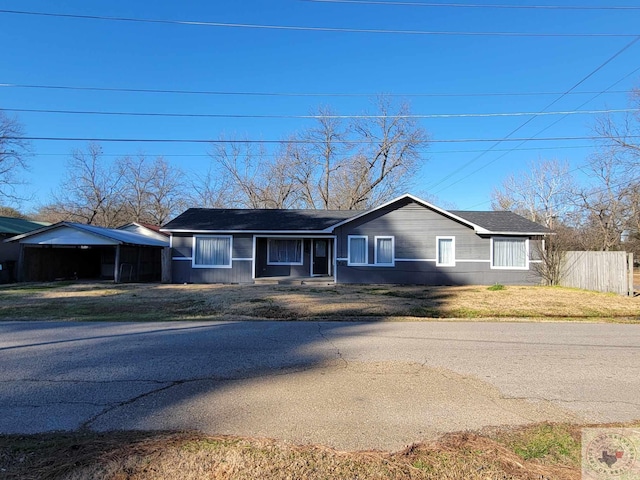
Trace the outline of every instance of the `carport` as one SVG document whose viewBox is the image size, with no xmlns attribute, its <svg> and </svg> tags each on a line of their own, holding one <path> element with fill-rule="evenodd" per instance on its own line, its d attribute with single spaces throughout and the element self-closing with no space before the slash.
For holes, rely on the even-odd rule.
<svg viewBox="0 0 640 480">
<path fill-rule="evenodd" d="M 19 243 L 20 249 L 17 271 L 19 281 L 48 281 L 67 279 L 113 280 L 117 283 L 123 282 L 170 281 L 162 275 L 169 269 L 165 265 L 165 248 L 168 252 L 169 242 L 128 231 L 67 222 L 61 222 L 56 224 L 13 237 L 5 241 Z"/>
</svg>

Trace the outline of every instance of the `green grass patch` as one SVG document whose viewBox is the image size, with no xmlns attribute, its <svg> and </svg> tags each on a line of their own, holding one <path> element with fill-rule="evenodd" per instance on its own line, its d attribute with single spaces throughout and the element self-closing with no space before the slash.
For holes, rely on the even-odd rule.
<svg viewBox="0 0 640 480">
<path fill-rule="evenodd" d="M 506 287 L 504 285 L 500 284 L 495 284 L 487 288 L 487 290 L 492 291 L 501 291 L 506 289 Z"/>
<path fill-rule="evenodd" d="M 502 440 L 505 445 L 524 460 L 534 460 L 543 461 L 547 463 L 565 465 L 579 465 L 581 454 L 581 445 L 580 430 L 573 426 L 558 424 L 550 424 L 546 423 L 525 428 L 508 435 Z"/>
</svg>

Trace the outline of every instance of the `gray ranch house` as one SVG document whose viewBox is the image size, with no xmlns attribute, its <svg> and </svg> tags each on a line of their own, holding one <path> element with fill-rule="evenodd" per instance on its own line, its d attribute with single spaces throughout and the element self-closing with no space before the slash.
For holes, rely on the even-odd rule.
<svg viewBox="0 0 640 480">
<path fill-rule="evenodd" d="M 211 209 L 191 208 L 164 226 L 161 231 L 170 234 L 172 283 L 250 283 L 269 278 L 303 279 L 313 277 L 323 277 L 336 283 L 372 283 L 433 285 L 496 284 L 539 284 L 540 280 L 533 265 L 538 262 L 537 249 L 549 231 L 544 227 L 511 212 L 497 211 L 470 211 L 444 210 L 414 196 L 407 194 L 367 211 L 286 210 L 262 209 Z"/>
</svg>

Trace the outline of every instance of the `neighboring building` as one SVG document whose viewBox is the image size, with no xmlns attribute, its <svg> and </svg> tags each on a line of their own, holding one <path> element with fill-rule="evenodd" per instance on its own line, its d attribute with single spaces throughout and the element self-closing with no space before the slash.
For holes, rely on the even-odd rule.
<svg viewBox="0 0 640 480">
<path fill-rule="evenodd" d="M 16 264 L 18 260 L 20 250 L 19 245 L 10 243 L 5 243 L 4 240 L 11 237 L 41 228 L 49 223 L 35 222 L 19 218 L 0 216 L 0 283 L 8 283 L 16 280 L 15 272 Z"/>
<path fill-rule="evenodd" d="M 160 231 L 160 227 L 159 226 L 143 223 L 132 222 L 125 225 L 118 227 L 118 230 L 123 230 L 139 234 L 162 241 L 167 242 L 169 237 L 169 234 Z"/>
<path fill-rule="evenodd" d="M 511 212 L 497 212 L 447 211 L 407 194 L 379 207 L 365 211 L 215 209 L 189 209 L 160 229 L 171 235 L 172 266 L 172 281 L 176 283 L 252 283 L 259 279 L 276 277 L 297 278 L 324 276 L 338 283 L 382 283 L 440 285 L 463 284 L 536 284 L 541 281 L 531 266 L 537 259 L 535 247 L 548 232 L 546 228 Z"/>
<path fill-rule="evenodd" d="M 19 258 L 16 270 L 17 278 L 22 281 L 48 281 L 60 279 L 112 279 L 116 282 L 125 281 L 158 281 L 162 280 L 163 264 L 163 250 L 169 246 L 169 238 L 160 234 L 161 239 L 129 231 L 68 222 L 60 222 L 20 235 L 15 236 L 5 241 L 19 245 Z"/>
</svg>

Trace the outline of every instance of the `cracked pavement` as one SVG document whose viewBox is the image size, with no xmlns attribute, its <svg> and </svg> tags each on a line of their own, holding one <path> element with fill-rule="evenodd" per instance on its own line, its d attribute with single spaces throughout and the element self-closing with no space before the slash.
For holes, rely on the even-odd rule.
<svg viewBox="0 0 640 480">
<path fill-rule="evenodd" d="M 316 322 L 264 322 L 102 323 L 46 322 L 2 322 L 0 331 L 0 433 L 22 433 L 82 429 L 196 429 L 208 433 L 270 437 L 294 443 L 319 443 L 347 450 L 379 448 L 391 451 L 445 432 L 501 425 L 517 425 L 540 421 L 610 422 L 640 419 L 640 326 L 615 324 L 423 322 L 391 323 Z"/>
</svg>

